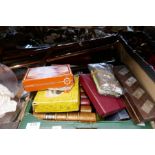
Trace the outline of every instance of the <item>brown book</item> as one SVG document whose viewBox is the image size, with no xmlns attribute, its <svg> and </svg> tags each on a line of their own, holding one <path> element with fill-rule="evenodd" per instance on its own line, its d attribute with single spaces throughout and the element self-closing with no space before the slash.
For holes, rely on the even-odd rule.
<svg viewBox="0 0 155 155">
<path fill-rule="evenodd" d="M 87 112 L 91 113 L 92 111 L 92 107 L 89 105 L 81 105 L 80 108 L 80 112 Z"/>
<path fill-rule="evenodd" d="M 95 113 L 81 112 L 70 112 L 66 113 L 33 113 L 33 115 L 39 119 L 47 120 L 62 121 L 73 121 L 88 122 L 96 122 L 96 115 Z"/>
<path fill-rule="evenodd" d="M 81 105 L 86 105 L 84 106 L 89 105 L 90 105 L 90 101 L 84 90 L 82 86 L 80 86 L 80 93 Z"/>
<path fill-rule="evenodd" d="M 141 120 L 148 121 L 155 120 L 155 104 L 154 102 L 147 92 L 141 85 L 139 82 L 130 71 L 129 69 L 124 66 L 117 66 L 119 67 L 114 67 L 114 72 L 117 78 L 120 82 L 124 88 L 125 92 L 125 94 L 130 102 L 130 103 L 135 111 L 136 111 L 137 115 L 138 115 L 143 119 Z"/>
<path fill-rule="evenodd" d="M 129 114 L 133 121 L 134 122 L 137 124 L 143 122 L 143 120 L 141 116 L 140 116 L 138 111 L 135 111 L 135 110 L 132 105 L 131 102 L 127 96 L 127 94 L 124 94 L 123 99 L 126 106 L 126 108 Z"/>
</svg>

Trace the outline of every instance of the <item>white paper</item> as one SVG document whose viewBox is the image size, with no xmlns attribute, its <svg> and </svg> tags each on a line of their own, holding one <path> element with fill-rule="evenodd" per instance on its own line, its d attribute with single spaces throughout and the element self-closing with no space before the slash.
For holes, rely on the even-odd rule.
<svg viewBox="0 0 155 155">
<path fill-rule="evenodd" d="M 38 122 L 30 122 L 32 123 L 27 123 L 26 129 L 40 129 L 40 124 L 42 123 Z"/>
<path fill-rule="evenodd" d="M 62 129 L 62 126 L 52 126 L 52 129 Z"/>
</svg>

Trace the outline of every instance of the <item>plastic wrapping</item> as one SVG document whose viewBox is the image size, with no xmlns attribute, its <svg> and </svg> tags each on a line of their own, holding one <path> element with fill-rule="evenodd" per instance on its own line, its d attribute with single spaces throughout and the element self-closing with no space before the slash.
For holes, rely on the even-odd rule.
<svg viewBox="0 0 155 155">
<path fill-rule="evenodd" d="M 9 123 L 15 121 L 20 110 L 21 105 L 20 104 L 19 100 L 16 96 L 19 88 L 18 87 L 18 82 L 16 76 L 10 68 L 2 64 L 0 64 L 0 124 L 3 123 Z"/>
<path fill-rule="evenodd" d="M 0 118 L 1 118 L 8 112 L 12 112 L 16 111 L 17 102 L 13 100 L 12 101 L 13 93 L 10 92 L 6 87 L 1 84 L 0 85 Z"/>
<path fill-rule="evenodd" d="M 14 94 L 12 95 L 15 96 L 17 94 L 18 90 L 18 82 L 16 76 L 10 68 L 2 64 L 0 64 L 0 84 L 1 84 L 9 89 L 10 92 Z"/>
<path fill-rule="evenodd" d="M 99 94 L 104 95 L 108 95 L 118 97 L 122 95 L 123 94 L 123 90 L 117 79 L 115 77 L 113 73 L 112 67 L 113 67 L 112 65 L 103 63 L 101 64 L 103 65 L 99 64 L 89 64 L 88 67 L 91 73 L 91 75 L 94 81 Z"/>
</svg>

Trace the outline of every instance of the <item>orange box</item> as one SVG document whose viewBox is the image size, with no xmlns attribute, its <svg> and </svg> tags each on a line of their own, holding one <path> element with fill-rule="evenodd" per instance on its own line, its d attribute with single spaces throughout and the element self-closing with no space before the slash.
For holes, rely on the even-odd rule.
<svg viewBox="0 0 155 155">
<path fill-rule="evenodd" d="M 67 65 L 59 65 L 47 66 L 31 68 L 28 69 L 26 74 L 22 82 L 23 84 L 24 89 L 29 92 L 35 91 L 48 89 L 59 90 L 64 90 L 62 91 L 68 90 L 66 91 L 70 90 L 73 87 L 74 83 L 74 78 L 69 64 L 65 64 Z"/>
</svg>

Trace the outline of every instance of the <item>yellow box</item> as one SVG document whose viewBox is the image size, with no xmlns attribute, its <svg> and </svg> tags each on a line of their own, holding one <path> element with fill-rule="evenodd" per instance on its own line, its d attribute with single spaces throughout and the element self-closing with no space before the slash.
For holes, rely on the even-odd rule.
<svg viewBox="0 0 155 155">
<path fill-rule="evenodd" d="M 79 84 L 79 77 L 77 76 L 74 77 L 75 83 L 72 89 L 68 92 L 59 91 L 53 90 L 52 91 L 50 90 L 38 91 L 36 95 L 32 104 L 34 113 L 35 112 L 47 112 L 45 113 L 52 112 L 64 112 L 77 111 L 79 110 L 80 102 Z"/>
</svg>

